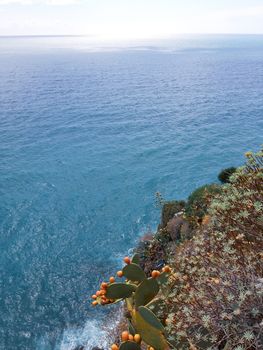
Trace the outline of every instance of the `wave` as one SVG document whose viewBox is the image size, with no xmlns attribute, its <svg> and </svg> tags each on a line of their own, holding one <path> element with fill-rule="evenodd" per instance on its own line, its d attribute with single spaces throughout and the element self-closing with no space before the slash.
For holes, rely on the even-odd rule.
<svg viewBox="0 0 263 350">
<path fill-rule="evenodd" d="M 62 338 L 55 348 L 55 350 L 90 350 L 95 347 L 101 349 L 108 349 L 113 342 L 116 335 L 116 330 L 118 325 L 120 321 L 123 316 L 122 308 L 117 308 L 119 309 L 114 310 L 114 315 L 110 314 L 106 320 L 102 319 L 97 320 L 97 319 L 93 320 L 89 319 L 82 328 L 72 328 L 64 330 Z"/>
</svg>

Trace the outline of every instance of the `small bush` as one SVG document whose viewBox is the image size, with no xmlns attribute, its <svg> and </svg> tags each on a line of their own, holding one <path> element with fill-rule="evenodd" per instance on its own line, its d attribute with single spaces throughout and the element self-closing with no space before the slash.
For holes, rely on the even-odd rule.
<svg viewBox="0 0 263 350">
<path fill-rule="evenodd" d="M 175 214 L 183 210 L 185 206 L 185 201 L 182 200 L 178 201 L 173 201 L 165 202 L 162 208 L 161 229 L 166 227 L 168 222 L 173 218 Z"/>
<path fill-rule="evenodd" d="M 229 167 L 229 168 L 224 169 L 219 173 L 218 178 L 221 183 L 228 183 L 230 182 L 230 178 L 232 174 L 236 172 L 237 168 L 233 167 Z"/>
<path fill-rule="evenodd" d="M 195 221 L 200 221 L 204 216 L 207 212 L 208 207 L 212 197 L 216 194 L 220 193 L 221 188 L 222 187 L 216 184 L 208 184 L 210 185 L 205 185 L 195 190 L 188 198 L 188 200 L 185 209 L 186 216 L 191 219 L 191 218 Z"/>
<path fill-rule="evenodd" d="M 235 234 L 245 238 L 247 241 L 262 244 L 263 240 L 263 224 L 262 220 L 263 210 L 262 198 L 263 194 L 262 167 L 262 152 L 249 157 L 247 165 L 236 170 L 231 179 L 231 183 L 223 185 L 221 194 L 214 200 L 209 209 L 209 213 L 212 217 L 218 229 L 231 235 Z"/>
</svg>

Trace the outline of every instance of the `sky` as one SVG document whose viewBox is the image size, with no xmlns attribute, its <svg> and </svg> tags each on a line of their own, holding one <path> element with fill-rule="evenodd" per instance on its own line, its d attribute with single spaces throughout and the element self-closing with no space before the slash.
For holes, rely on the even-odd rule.
<svg viewBox="0 0 263 350">
<path fill-rule="evenodd" d="M 92 38 L 109 40 L 118 39 L 138 39 L 171 37 L 177 34 L 188 33 L 228 33 L 263 34 L 263 0 L 0 0 L 0 35 L 86 35 Z"/>
</svg>

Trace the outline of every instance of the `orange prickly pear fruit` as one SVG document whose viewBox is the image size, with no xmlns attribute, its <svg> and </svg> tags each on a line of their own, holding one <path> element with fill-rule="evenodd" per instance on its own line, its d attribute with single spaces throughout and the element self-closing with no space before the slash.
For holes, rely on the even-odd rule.
<svg viewBox="0 0 263 350">
<path fill-rule="evenodd" d="M 129 335 L 128 331 L 124 331 L 123 333 L 122 331 L 121 337 L 122 341 L 128 341 L 129 339 Z"/>
<path fill-rule="evenodd" d="M 164 272 L 171 272 L 171 268 L 167 265 L 163 268 Z"/>
<path fill-rule="evenodd" d="M 124 276 L 123 275 L 123 272 L 121 270 L 117 272 L 117 276 L 120 277 Z"/>
<path fill-rule="evenodd" d="M 157 277 L 156 273 L 156 270 L 153 270 L 151 273 L 152 278 L 156 278 Z"/>
<path fill-rule="evenodd" d="M 135 334 L 134 336 L 134 340 L 136 343 L 140 343 L 141 339 L 141 338 L 140 334 Z"/>
<path fill-rule="evenodd" d="M 160 274 L 160 272 L 156 270 L 153 270 L 151 274 L 152 278 L 157 278 Z"/>
<path fill-rule="evenodd" d="M 95 295 L 96 294 L 92 295 L 92 299 L 96 299 L 98 297 Z"/>
<path fill-rule="evenodd" d="M 131 262 L 130 258 L 129 257 L 125 257 L 124 260 L 124 261 L 126 264 L 130 264 Z"/>
<path fill-rule="evenodd" d="M 115 278 L 113 276 L 109 278 L 110 283 L 114 283 L 115 282 Z"/>
<path fill-rule="evenodd" d="M 119 348 L 116 344 L 112 344 L 111 349 L 112 350 L 118 350 Z"/>
<path fill-rule="evenodd" d="M 96 294 L 97 297 L 100 296 L 100 291 L 97 291 Z"/>
<path fill-rule="evenodd" d="M 134 340 L 134 338 L 132 334 L 129 334 L 129 340 L 132 341 Z"/>
<path fill-rule="evenodd" d="M 92 304 L 94 306 L 95 306 L 99 303 L 97 301 L 93 301 Z"/>
<path fill-rule="evenodd" d="M 101 289 L 106 289 L 108 285 L 106 284 L 108 283 L 104 282 L 102 283 L 101 284 Z"/>
</svg>

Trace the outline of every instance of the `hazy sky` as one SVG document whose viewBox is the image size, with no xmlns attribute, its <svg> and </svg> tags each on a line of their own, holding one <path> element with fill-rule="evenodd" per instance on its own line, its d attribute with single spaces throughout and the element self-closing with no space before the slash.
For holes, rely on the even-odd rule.
<svg viewBox="0 0 263 350">
<path fill-rule="evenodd" d="M 88 35 L 108 39 L 120 39 L 157 38 L 171 36 L 178 33 L 263 33 L 263 0 L 129 0 L 0 0 L 0 35 L 61 35 L 65 34 L 76 35 Z"/>
</svg>

